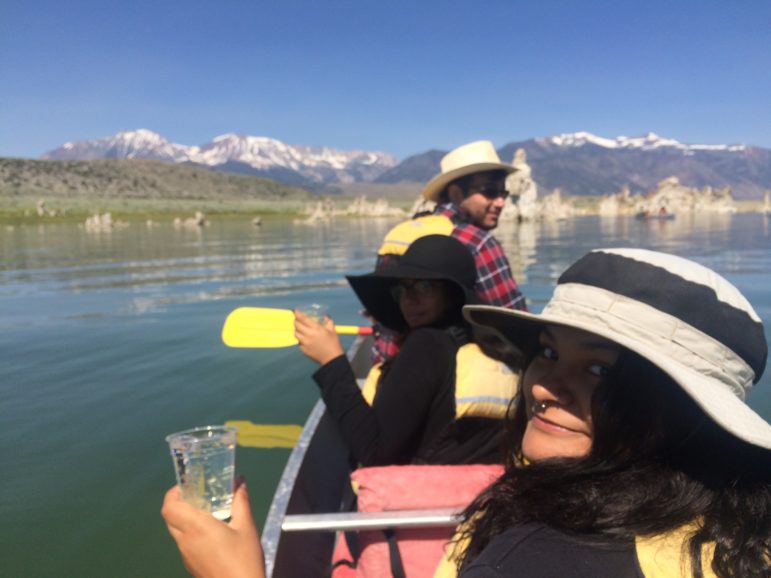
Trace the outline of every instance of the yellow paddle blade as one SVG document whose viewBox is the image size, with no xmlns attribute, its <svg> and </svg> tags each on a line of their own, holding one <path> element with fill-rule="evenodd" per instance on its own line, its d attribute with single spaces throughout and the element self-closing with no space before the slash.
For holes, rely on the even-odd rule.
<svg viewBox="0 0 771 578">
<path fill-rule="evenodd" d="M 292 346 L 298 343 L 294 335 L 294 314 L 291 310 L 285 309 L 243 307 L 236 309 L 229 314 L 225 321 L 222 332 L 222 341 L 229 347 L 272 348 Z"/>
<path fill-rule="evenodd" d="M 229 420 L 224 423 L 228 426 L 233 426 L 238 429 L 237 436 L 237 444 L 242 447 L 265 448 L 293 448 L 299 438 L 302 431 L 302 426 L 298 425 L 271 425 L 255 424 L 247 420 Z"/>
<path fill-rule="evenodd" d="M 245 307 L 234 309 L 227 317 L 222 330 L 222 339 L 226 346 L 237 348 L 276 348 L 292 346 L 298 343 L 294 334 L 294 314 L 292 310 L 284 309 Z M 371 334 L 371 327 L 345 326 L 336 326 L 335 330 L 339 334 L 366 335 Z"/>
</svg>

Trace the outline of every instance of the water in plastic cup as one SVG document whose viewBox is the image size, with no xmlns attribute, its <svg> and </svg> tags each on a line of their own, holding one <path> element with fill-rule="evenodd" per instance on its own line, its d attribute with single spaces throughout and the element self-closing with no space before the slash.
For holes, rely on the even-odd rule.
<svg viewBox="0 0 771 578">
<path fill-rule="evenodd" d="M 295 308 L 304 314 L 312 318 L 319 323 L 323 324 L 328 311 L 328 306 L 326 305 L 315 303 L 306 304 L 300 305 Z"/>
<path fill-rule="evenodd" d="M 220 520 L 230 519 L 234 488 L 234 475 L 236 436 L 237 428 L 227 426 L 206 426 L 171 434 L 165 438 L 169 444 L 177 478 L 183 499 L 198 508 L 211 513 Z"/>
</svg>

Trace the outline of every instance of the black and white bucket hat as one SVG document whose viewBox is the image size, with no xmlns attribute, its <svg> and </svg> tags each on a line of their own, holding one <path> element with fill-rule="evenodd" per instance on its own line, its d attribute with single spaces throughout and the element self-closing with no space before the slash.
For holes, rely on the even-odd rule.
<svg viewBox="0 0 771 578">
<path fill-rule="evenodd" d="M 584 256 L 562 274 L 552 297 L 540 315 L 493 306 L 469 306 L 464 308 L 464 316 L 473 324 L 491 328 L 520 349 L 532 344 L 544 326 L 554 324 L 580 329 L 608 339 L 640 355 L 664 371 L 720 426 L 743 441 L 771 450 L 771 425 L 745 403 L 745 395 L 760 378 L 766 366 L 768 348 L 761 320 L 750 304 L 735 286 L 713 271 L 692 261 L 669 254 L 639 249 L 599 249 Z"/>
</svg>

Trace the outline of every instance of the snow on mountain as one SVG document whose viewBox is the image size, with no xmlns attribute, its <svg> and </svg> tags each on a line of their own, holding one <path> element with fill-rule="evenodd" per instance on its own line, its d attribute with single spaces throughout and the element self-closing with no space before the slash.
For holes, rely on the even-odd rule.
<svg viewBox="0 0 771 578">
<path fill-rule="evenodd" d="M 573 147 L 579 147 L 590 144 L 610 149 L 629 149 L 652 150 L 664 148 L 672 148 L 684 151 L 722 151 L 737 152 L 746 150 L 746 145 L 717 145 L 683 144 L 678 141 L 661 137 L 652 132 L 639 137 L 631 137 L 621 136 L 611 139 L 597 136 L 587 132 L 577 132 L 575 133 L 568 133 L 536 139 L 537 143 L 543 145 L 553 145 L 564 148 Z"/>
<path fill-rule="evenodd" d="M 269 168 L 273 166 L 280 166 L 297 170 L 300 166 L 291 147 L 277 140 L 266 137 L 257 137 L 232 134 L 226 134 L 214 138 L 210 143 L 203 145 L 194 157 L 194 162 L 212 166 L 220 165 L 230 161 L 242 162 L 258 169 Z"/>
<path fill-rule="evenodd" d="M 90 160 L 104 158 L 129 158 L 191 163 L 222 171 L 254 175 L 311 188 L 354 182 L 426 182 L 438 172 L 442 151 L 429 151 L 409 158 L 397 166 L 396 158 L 386 153 L 288 144 L 272 138 L 229 133 L 221 135 L 200 147 L 172 143 L 155 132 L 142 129 L 120 133 L 100 140 L 71 142 L 42 156 L 46 160 Z M 651 133 L 636 137 L 604 138 L 588 132 L 574 132 L 506 144 L 499 152 L 502 158 L 511 159 L 518 148 L 525 148 L 534 169 L 545 186 L 560 187 L 573 194 L 595 194 L 615 191 L 621 184 L 630 183 L 630 175 L 639 175 L 641 166 L 649 166 L 644 175 L 649 181 L 637 183 L 640 188 L 655 186 L 656 179 L 676 175 L 691 186 L 734 186 L 735 191 L 754 191 L 763 184 L 746 183 L 747 175 L 767 175 L 766 152 L 758 153 L 758 148 L 741 145 L 712 145 L 686 144 Z M 660 154 L 676 150 L 678 155 Z M 607 182 L 600 182 L 600 174 Z"/>
<path fill-rule="evenodd" d="M 360 151 L 341 151 L 326 147 L 314 147 L 299 145 L 288 145 L 273 138 L 248 136 L 233 134 L 226 134 L 214 138 L 211 143 L 202 146 L 197 154 L 191 155 L 191 161 L 213 166 L 229 161 L 243 162 L 255 168 L 268 168 L 279 166 L 301 171 L 304 167 L 324 167 L 335 170 L 345 170 L 353 163 L 368 165 L 383 165 L 389 167 L 395 165 L 395 159 L 389 154 Z"/>
<path fill-rule="evenodd" d="M 210 143 L 201 147 L 195 154 L 191 154 L 191 161 L 213 167 L 235 162 L 247 165 L 258 171 L 274 174 L 278 170 L 288 170 L 296 173 L 313 183 L 323 183 L 368 181 L 373 179 L 383 172 L 396 165 L 396 158 L 386 153 L 362 151 L 341 151 L 333 148 L 298 145 L 289 145 L 272 138 L 229 134 L 225 134 L 217 137 Z"/>
<path fill-rule="evenodd" d="M 42 159 L 61 160 L 90 160 L 102 158 L 136 158 L 180 162 L 187 161 L 197 147 L 190 147 L 171 143 L 160 135 L 152 131 L 144 129 L 123 132 L 99 140 L 68 142 L 61 147 L 43 155 Z"/>
<path fill-rule="evenodd" d="M 59 148 L 44 154 L 42 158 L 53 160 L 90 160 L 102 158 L 130 158 L 159 160 L 171 162 L 190 162 L 216 168 L 232 169 L 234 165 L 251 167 L 253 174 L 275 175 L 280 173 L 286 175 L 286 170 L 297 174 L 297 178 L 313 183 L 349 182 L 374 179 L 381 173 L 396 165 L 396 159 L 387 153 L 364 151 L 343 151 L 326 147 L 315 147 L 299 145 L 289 145 L 273 138 L 232 134 L 224 134 L 201 146 L 188 146 L 171 143 L 157 133 L 144 129 L 124 132 L 100 140 L 69 142 Z"/>
</svg>

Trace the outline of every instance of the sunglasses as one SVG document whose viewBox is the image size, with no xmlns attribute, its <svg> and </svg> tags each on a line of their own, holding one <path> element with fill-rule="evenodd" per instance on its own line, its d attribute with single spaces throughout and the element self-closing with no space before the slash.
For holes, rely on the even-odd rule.
<svg viewBox="0 0 771 578">
<path fill-rule="evenodd" d="M 408 282 L 402 281 L 391 287 L 390 292 L 393 299 L 398 303 L 408 292 L 415 297 L 428 297 L 432 295 L 435 287 L 434 283 L 429 280 L 414 280 L 416 281 Z"/>
<path fill-rule="evenodd" d="M 475 186 L 473 185 L 468 188 L 468 192 L 476 192 L 482 194 L 486 198 L 490 200 L 495 200 L 502 197 L 504 200 L 510 195 L 509 191 L 504 188 L 499 187 L 495 185 L 487 185 Z"/>
</svg>

